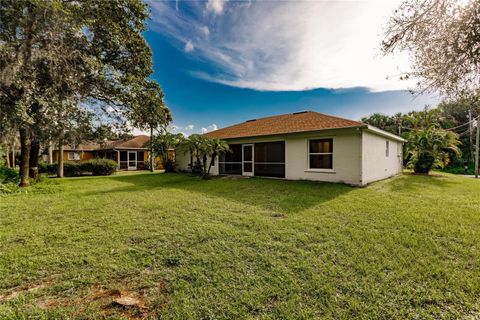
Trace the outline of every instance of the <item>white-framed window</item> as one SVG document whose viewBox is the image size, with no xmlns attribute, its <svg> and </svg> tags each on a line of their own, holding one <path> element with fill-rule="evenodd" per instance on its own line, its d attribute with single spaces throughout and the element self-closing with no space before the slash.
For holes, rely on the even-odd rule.
<svg viewBox="0 0 480 320">
<path fill-rule="evenodd" d="M 389 150 L 390 152 L 389 148 L 390 150 L 389 146 L 389 142 L 387 139 L 386 143 L 386 147 L 385 152 L 386 157 L 389 157 Z"/>
<path fill-rule="evenodd" d="M 81 159 L 80 154 L 79 152 L 68 152 L 68 160 L 79 160 Z"/>
<path fill-rule="evenodd" d="M 333 138 L 317 138 L 313 139 L 308 139 L 308 169 L 317 170 L 333 170 Z"/>
</svg>

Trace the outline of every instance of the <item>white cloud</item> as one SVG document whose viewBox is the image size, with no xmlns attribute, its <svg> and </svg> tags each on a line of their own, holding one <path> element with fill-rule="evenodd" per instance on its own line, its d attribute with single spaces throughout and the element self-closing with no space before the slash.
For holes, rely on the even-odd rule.
<svg viewBox="0 0 480 320">
<path fill-rule="evenodd" d="M 185 52 L 190 52 L 194 50 L 194 47 L 191 41 L 187 41 L 185 44 L 184 48 Z"/>
<path fill-rule="evenodd" d="M 218 15 L 222 14 L 224 7 L 224 0 L 208 0 L 206 6 L 207 13 L 208 12 L 212 12 L 216 15 Z"/>
<path fill-rule="evenodd" d="M 210 33 L 210 31 L 208 27 L 206 26 L 202 26 L 199 28 L 200 30 L 204 35 L 204 36 L 208 37 Z"/>
<path fill-rule="evenodd" d="M 207 10 L 214 12 L 217 16 L 205 15 L 197 3 L 190 3 L 194 15 L 184 15 L 167 5 L 157 2 L 152 3 L 154 10 L 153 20 L 158 30 L 185 44 L 184 50 L 188 52 L 193 50 L 193 45 L 189 39 L 206 38 L 202 27 L 210 25 L 208 38 L 195 44 L 195 56 L 201 61 L 214 65 L 213 71 L 192 70 L 192 74 L 207 80 L 237 87 L 278 91 L 320 88 L 330 88 L 367 87 L 374 91 L 406 89 L 414 87 L 415 80 L 401 81 L 398 75 L 410 70 L 410 63 L 407 55 L 382 56 L 380 46 L 385 26 L 392 12 L 399 4 L 401 0 L 331 1 L 279 2 L 273 1 L 253 2 L 247 6 L 232 2 L 226 2 L 210 0 L 207 4 Z M 187 43 L 191 43 L 191 49 L 187 50 Z"/>
<path fill-rule="evenodd" d="M 212 124 L 210 125 L 205 128 L 205 127 L 201 129 L 201 133 L 203 134 L 209 132 L 214 131 L 218 129 L 218 126 L 216 124 Z"/>
<path fill-rule="evenodd" d="M 169 125 L 169 132 L 176 133 L 180 133 L 187 137 L 192 134 L 197 132 L 194 131 L 195 126 L 192 124 L 190 124 L 186 126 L 181 126 L 173 123 Z"/>
</svg>

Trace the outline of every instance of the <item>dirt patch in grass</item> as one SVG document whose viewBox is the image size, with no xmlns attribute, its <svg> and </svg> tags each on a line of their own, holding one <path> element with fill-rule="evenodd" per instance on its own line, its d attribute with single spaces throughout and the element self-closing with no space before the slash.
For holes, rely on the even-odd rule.
<svg viewBox="0 0 480 320">
<path fill-rule="evenodd" d="M 18 297 L 22 294 L 26 294 L 35 292 L 43 289 L 47 287 L 51 282 L 51 281 L 47 280 L 49 281 L 42 281 L 35 283 L 30 284 L 26 284 L 9 289 L 0 294 L 0 302 L 6 301 L 17 298 Z"/>
</svg>

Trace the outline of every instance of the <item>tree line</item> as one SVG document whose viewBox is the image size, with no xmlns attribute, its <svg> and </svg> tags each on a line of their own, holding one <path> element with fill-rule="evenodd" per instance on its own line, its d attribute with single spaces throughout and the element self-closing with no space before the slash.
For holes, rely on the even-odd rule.
<svg viewBox="0 0 480 320">
<path fill-rule="evenodd" d="M 434 108 L 425 107 L 424 110 L 405 113 L 397 113 L 391 116 L 379 113 L 375 113 L 367 117 L 362 118 L 362 122 L 369 124 L 391 133 L 399 135 L 408 140 L 405 146 L 405 164 L 419 173 L 427 173 L 433 168 L 442 168 L 448 165 L 463 167 L 475 163 L 475 142 L 473 125 L 480 114 L 480 100 L 476 96 L 444 101 Z"/>
</svg>

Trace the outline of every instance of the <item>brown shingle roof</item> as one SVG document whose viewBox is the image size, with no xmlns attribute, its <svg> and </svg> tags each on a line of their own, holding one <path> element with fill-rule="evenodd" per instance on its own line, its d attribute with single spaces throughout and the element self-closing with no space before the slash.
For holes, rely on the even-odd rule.
<svg viewBox="0 0 480 320">
<path fill-rule="evenodd" d="M 130 149 L 138 149 L 145 148 L 146 143 L 149 141 L 150 137 L 145 135 L 140 135 L 134 137 L 130 139 L 122 140 L 107 141 L 106 143 L 102 144 L 91 142 L 82 144 L 74 145 L 67 145 L 63 147 L 65 151 L 71 150 L 80 151 L 102 150 L 117 149 L 123 149 L 121 148 Z"/>
<path fill-rule="evenodd" d="M 100 145 L 96 143 L 92 142 L 90 142 L 88 143 L 81 144 L 75 145 L 65 145 L 64 147 L 64 151 L 74 150 L 75 151 L 80 150 L 87 151 L 96 150 L 100 148 Z"/>
<path fill-rule="evenodd" d="M 112 141 L 108 143 L 108 147 L 119 149 L 124 148 L 145 148 L 145 144 L 150 140 L 150 137 L 145 135 L 139 135 L 127 140 Z"/>
<path fill-rule="evenodd" d="M 303 111 L 290 114 L 286 114 L 251 120 L 204 134 L 210 138 L 226 139 L 248 137 L 294 133 L 332 129 L 355 127 L 363 127 L 368 125 L 361 122 L 340 118 L 311 111 Z"/>
</svg>

